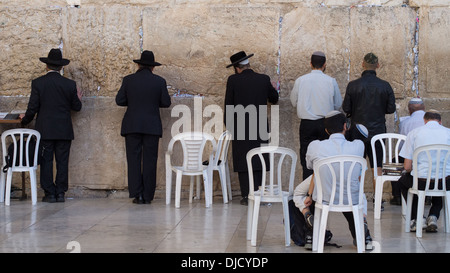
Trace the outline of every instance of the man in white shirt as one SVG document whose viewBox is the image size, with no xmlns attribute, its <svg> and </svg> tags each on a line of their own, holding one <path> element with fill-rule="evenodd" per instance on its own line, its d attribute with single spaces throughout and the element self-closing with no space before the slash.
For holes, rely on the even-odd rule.
<svg viewBox="0 0 450 273">
<path fill-rule="evenodd" d="M 406 135 L 412 130 L 425 124 L 423 118 L 425 114 L 425 106 L 421 98 L 414 98 L 409 101 L 408 105 L 408 109 L 410 116 L 402 117 L 400 118 L 399 129 L 399 133 L 405 135 Z"/>
<path fill-rule="evenodd" d="M 310 63 L 312 70 L 311 72 L 298 78 L 295 83 L 290 95 L 290 99 L 293 106 L 297 108 L 297 114 L 301 121 L 299 130 L 300 140 L 300 159 L 303 170 L 303 180 L 312 174 L 312 170 L 307 169 L 305 158 L 306 153 L 309 143 L 314 140 L 323 140 L 328 138 L 323 125 L 325 115 L 333 110 L 337 110 L 341 107 L 342 99 L 338 85 L 335 79 L 325 74 L 326 66 L 326 58 L 323 52 L 317 51 L 312 54 Z"/>
<path fill-rule="evenodd" d="M 340 112 L 335 110 L 327 114 L 324 123 L 327 133 L 330 134 L 329 139 L 320 141 L 318 140 L 312 141 L 308 147 L 306 158 L 307 167 L 312 170 L 316 161 L 327 157 L 339 155 L 354 155 L 363 157 L 365 148 L 363 141 L 359 140 L 350 141 L 346 140 L 345 135 L 347 128 L 346 119 L 345 115 Z M 311 180 L 306 199 L 301 198 L 301 192 L 303 187 L 297 187 L 294 196 L 294 201 L 299 208 L 309 207 L 312 214 L 314 214 L 312 202 L 316 199 L 316 193 L 314 185 L 314 181 Z M 352 174 L 352 186 L 351 193 L 353 202 L 358 204 L 359 182 L 359 177 L 362 169 L 356 170 L 356 168 Z M 356 238 L 353 215 L 351 212 L 343 212 L 344 215 L 348 222 L 350 231 L 354 239 Z M 365 223 L 365 235 L 366 249 L 372 249 L 372 239 L 368 230 L 366 220 Z M 323 188 L 323 200 L 329 200 L 331 193 L 331 183 L 328 188 L 326 183 Z M 303 199 L 304 205 L 299 204 Z M 330 181 L 330 179 L 325 178 L 324 181 Z M 343 197 L 346 198 L 346 192 Z M 303 182 L 309 182 L 307 180 Z"/>
<path fill-rule="evenodd" d="M 441 125 L 441 115 L 435 111 L 430 111 L 425 113 L 424 118 L 425 125 L 412 130 L 407 136 L 405 143 L 402 148 L 399 155 L 404 158 L 404 169 L 409 172 L 412 170 L 412 161 L 414 150 L 425 145 L 438 144 L 445 144 L 450 145 L 450 129 Z M 426 223 L 426 232 L 437 232 L 437 220 L 439 217 L 440 211 L 442 208 L 442 197 L 432 197 L 431 201 L 432 203 Z M 428 171 L 428 160 L 426 154 L 421 154 L 418 158 L 418 170 L 417 170 L 419 181 L 418 187 L 424 189 L 426 183 L 420 179 L 425 177 L 426 179 Z M 411 187 L 413 182 L 413 177 L 409 174 L 404 174 L 399 180 L 402 193 L 406 201 L 408 191 Z M 414 196 L 412 208 L 411 223 L 411 230 L 414 231 L 416 227 L 417 205 L 417 196 Z M 450 164 L 447 164 L 446 168 L 446 188 L 450 190 Z M 433 168 L 435 168 L 436 159 L 432 156 L 433 164 Z M 435 172 L 432 168 L 432 179 Z M 441 160 L 445 159 L 441 155 Z M 443 163 L 442 161 L 440 165 L 442 167 Z"/>
<path fill-rule="evenodd" d="M 423 119 L 425 112 L 425 106 L 423 101 L 419 98 L 412 98 L 408 104 L 408 110 L 410 115 L 405 117 L 400 117 L 399 130 L 399 134 L 407 136 L 410 131 L 421 126 L 425 124 Z M 402 205 L 401 197 L 401 193 L 399 183 L 396 181 L 391 181 L 392 191 L 393 198 L 391 199 L 390 204 L 395 205 Z M 399 146 L 400 151 L 403 145 L 403 141 Z M 403 163 L 403 158 L 399 158 L 400 163 Z"/>
</svg>

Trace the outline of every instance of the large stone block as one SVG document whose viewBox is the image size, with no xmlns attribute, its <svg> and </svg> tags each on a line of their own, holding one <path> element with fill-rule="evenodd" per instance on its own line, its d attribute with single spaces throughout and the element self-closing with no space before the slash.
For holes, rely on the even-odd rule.
<svg viewBox="0 0 450 273">
<path fill-rule="evenodd" d="M 228 57 L 241 50 L 251 53 L 257 53 L 249 60 L 256 71 L 268 74 L 276 81 L 277 56 L 278 52 L 278 28 L 279 12 L 273 9 L 261 7 L 250 8 L 198 5 L 192 6 L 182 6 L 145 8 L 143 14 L 143 48 L 155 51 L 156 59 L 165 65 L 157 69 L 174 89 L 185 89 L 193 93 L 223 96 L 225 91 L 226 78 L 235 71 L 226 67 L 230 62 Z"/>
<path fill-rule="evenodd" d="M 282 87 L 281 96 L 288 97 L 296 79 L 300 76 L 311 72 L 310 60 L 312 53 L 319 50 L 325 52 L 327 59 L 327 66 L 326 73 L 336 79 L 342 94 L 345 92 L 345 88 L 348 82 L 348 73 L 350 48 L 349 17 L 349 12 L 347 8 L 339 8 L 317 7 L 313 8 L 299 7 L 287 13 L 283 16 L 282 25 L 281 42 L 280 46 L 281 50 L 281 61 Z"/>
<path fill-rule="evenodd" d="M 69 165 L 70 171 L 69 176 L 71 187 L 83 187 L 91 189 L 124 189 L 126 186 L 126 166 L 124 140 L 120 135 L 120 128 L 125 108 L 116 106 L 114 98 L 91 98 L 82 98 L 83 105 L 82 110 L 72 114 L 75 138 L 72 143 Z"/>
<path fill-rule="evenodd" d="M 432 8 L 420 8 L 420 20 L 419 41 L 420 45 L 419 54 L 419 94 L 423 97 L 428 97 L 441 98 L 450 96 L 450 87 L 449 83 L 450 73 L 450 69 L 448 65 L 450 61 L 450 49 L 448 45 L 450 42 L 450 12 L 449 8 L 434 7 Z"/>
<path fill-rule="evenodd" d="M 379 57 L 380 67 L 377 71 L 377 76 L 389 82 L 394 90 L 395 95 L 400 98 L 411 94 L 412 84 L 414 76 L 414 51 L 413 53 L 416 22 L 416 14 L 413 9 L 406 7 L 355 7 L 350 9 L 350 23 L 351 31 L 350 46 L 351 50 L 350 55 L 351 64 L 350 69 L 350 81 L 360 77 L 362 70 L 362 61 L 365 54 L 371 52 L 375 53 Z"/>
<path fill-rule="evenodd" d="M 78 8 L 68 7 L 63 9 L 63 39 L 65 56 L 72 60 L 65 70 L 66 75 L 70 78 L 74 79 L 84 92 L 86 96 L 115 96 L 120 86 L 123 76 L 134 72 L 138 66 L 131 60 L 140 58 L 140 34 L 141 10 L 137 7 L 118 5 L 110 6 L 90 6 Z"/>
<path fill-rule="evenodd" d="M 31 81 L 34 78 L 39 76 L 45 72 L 45 64 L 39 61 L 39 57 L 46 57 L 50 49 L 59 47 L 61 38 L 61 9 L 57 8 L 45 8 L 39 9 L 15 7 L 10 8 L 1 7 L 0 12 L 0 83 L 2 95 L 26 95 L 30 93 Z"/>
</svg>

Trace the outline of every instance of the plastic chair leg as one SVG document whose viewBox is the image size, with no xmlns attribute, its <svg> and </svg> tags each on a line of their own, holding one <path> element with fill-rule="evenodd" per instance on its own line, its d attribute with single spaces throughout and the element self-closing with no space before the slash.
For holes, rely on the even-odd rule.
<svg viewBox="0 0 450 273">
<path fill-rule="evenodd" d="M 286 246 L 290 246 L 291 241 L 290 232 L 290 221 L 289 216 L 288 199 L 286 195 L 284 198 L 283 196 L 283 209 L 284 221 L 285 239 L 286 242 L 285 243 Z"/>
<path fill-rule="evenodd" d="M 251 238 L 251 244 L 252 246 L 256 246 L 257 232 L 258 220 L 259 216 L 260 202 L 260 197 L 256 196 L 255 197 L 253 208 L 253 217 L 252 221 Z"/>
<path fill-rule="evenodd" d="M 206 207 L 210 207 L 213 201 L 212 194 L 212 169 L 208 168 L 207 169 L 203 171 L 204 190 L 205 192 L 205 205 Z"/>
<path fill-rule="evenodd" d="M 375 194 L 374 198 L 375 200 L 374 215 L 374 219 L 378 219 L 377 220 L 381 218 L 381 210 L 382 194 L 384 181 L 382 181 L 382 177 L 380 176 L 379 175 L 376 179 L 375 184 Z"/>
<path fill-rule="evenodd" d="M 329 210 L 330 209 L 326 206 L 325 205 L 322 211 L 319 229 L 318 240 L 317 239 L 318 244 L 317 248 L 317 252 L 322 253 L 323 253 L 324 247 L 325 234 L 326 230 L 328 216 Z"/>
<path fill-rule="evenodd" d="M 5 197 L 5 205 L 8 206 L 10 205 L 10 197 L 11 191 L 12 175 L 12 171 L 10 167 L 7 172 L 6 179 Z"/>
<path fill-rule="evenodd" d="M 36 176 L 36 172 L 32 167 L 29 172 L 30 174 L 30 183 L 31 193 L 32 203 L 34 206 L 37 202 L 37 193 Z"/>
<path fill-rule="evenodd" d="M 254 200 L 252 199 L 248 199 L 247 216 L 247 240 L 251 240 L 251 234 L 253 219 L 253 214 Z"/>
<path fill-rule="evenodd" d="M 421 238 L 422 236 L 423 217 L 424 213 L 425 197 L 425 193 L 420 191 L 419 190 L 418 199 L 418 203 L 416 221 L 416 237 Z"/>
<path fill-rule="evenodd" d="M 444 202 L 443 206 L 444 210 L 444 229 L 446 233 L 450 233 L 450 201 L 450 194 L 447 190 L 445 197 L 442 198 L 444 198 Z"/>
<path fill-rule="evenodd" d="M 314 216 L 313 235 L 313 247 L 312 251 L 317 251 L 318 249 L 318 248 L 319 228 L 321 223 L 321 221 L 320 223 L 321 217 L 322 209 L 321 209 L 317 207 L 315 209 Z"/>
<path fill-rule="evenodd" d="M 227 161 L 225 165 L 226 177 L 227 184 L 228 196 L 228 200 L 230 200 L 231 202 L 232 198 L 231 183 L 230 173 L 228 163 Z"/>
<path fill-rule="evenodd" d="M 172 171 L 170 167 L 171 166 L 166 165 L 166 205 L 170 204 L 171 200 L 171 196 L 172 180 Z"/>
<path fill-rule="evenodd" d="M 5 196 L 5 181 L 6 177 L 5 173 L 1 170 L 0 171 L 0 203 L 3 202 L 4 202 Z"/>
<path fill-rule="evenodd" d="M 191 176 L 190 179 L 190 184 L 189 199 L 189 203 L 192 203 L 193 198 L 194 182 L 194 176 Z"/>
<path fill-rule="evenodd" d="M 219 174 L 221 185 L 223 199 L 223 203 L 228 203 L 228 202 L 227 183 L 226 178 L 225 168 L 222 163 L 222 166 L 219 166 Z"/>
<path fill-rule="evenodd" d="M 177 171 L 176 173 L 176 177 L 175 194 L 175 207 L 178 208 L 180 207 L 181 191 L 181 187 L 182 175 L 181 171 Z"/>
<path fill-rule="evenodd" d="M 352 210 L 354 221 L 355 228 L 357 247 L 358 253 L 361 253 L 365 251 L 364 231 L 363 218 L 362 212 L 357 206 L 353 206 L 353 212 Z"/>
</svg>

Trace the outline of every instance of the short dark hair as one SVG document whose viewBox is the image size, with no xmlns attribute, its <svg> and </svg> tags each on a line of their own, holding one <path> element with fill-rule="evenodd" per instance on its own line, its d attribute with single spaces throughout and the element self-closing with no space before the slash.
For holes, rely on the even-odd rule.
<svg viewBox="0 0 450 273">
<path fill-rule="evenodd" d="M 311 57 L 311 64 L 315 69 L 319 69 L 323 67 L 326 61 L 326 57 L 323 56 L 313 55 Z"/>
<path fill-rule="evenodd" d="M 427 112 L 426 112 L 424 116 L 424 120 L 436 120 L 440 122 L 441 121 L 441 117 L 440 113 L 439 113 L 436 111 L 429 111 Z"/>
<path fill-rule="evenodd" d="M 51 70 L 58 71 L 60 71 L 62 68 L 62 66 L 53 65 L 51 64 L 47 64 L 47 68 Z"/>
<path fill-rule="evenodd" d="M 324 124 L 325 128 L 328 132 L 330 135 L 335 133 L 339 133 L 343 131 L 343 126 L 346 122 L 346 118 L 344 114 L 342 113 L 340 113 L 335 115 L 324 119 Z"/>
</svg>

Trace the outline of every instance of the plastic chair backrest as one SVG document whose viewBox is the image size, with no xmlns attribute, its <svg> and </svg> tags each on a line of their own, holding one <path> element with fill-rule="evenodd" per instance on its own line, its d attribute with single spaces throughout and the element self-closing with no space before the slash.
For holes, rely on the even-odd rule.
<svg viewBox="0 0 450 273">
<path fill-rule="evenodd" d="M 347 155 L 339 155 L 320 159 L 314 163 L 314 180 L 317 191 L 317 198 L 316 202 L 320 204 L 327 204 L 335 206 L 350 206 L 355 205 L 352 199 L 352 179 L 355 174 L 359 174 L 359 181 L 358 204 L 363 205 L 364 183 L 365 171 L 367 168 L 367 160 L 359 156 Z M 324 186 L 324 182 L 331 183 L 330 200 L 323 200 Z M 324 172 L 331 174 L 331 181 L 324 181 L 327 177 Z M 347 198 L 344 198 L 344 193 L 346 192 Z M 336 205 L 336 197 L 338 197 L 337 201 Z"/>
<path fill-rule="evenodd" d="M 187 171 L 199 171 L 203 170 L 202 159 L 204 149 L 208 141 L 210 142 L 213 147 L 213 153 L 215 153 L 217 148 L 216 143 L 213 136 L 209 134 L 200 132 L 184 132 L 186 133 L 181 133 L 174 136 L 169 143 L 168 148 L 168 152 L 172 154 L 174 144 L 178 141 L 181 143 L 183 154 L 183 163 L 182 168 Z"/>
<path fill-rule="evenodd" d="M 3 160 L 4 160 L 3 166 L 7 165 L 5 157 L 8 153 L 7 143 L 13 144 L 14 149 L 12 161 L 12 168 L 22 168 L 37 167 L 38 159 L 38 153 L 41 135 L 38 131 L 31 129 L 21 128 L 19 129 L 12 129 L 4 131 L 1 136 Z M 35 146 L 32 164 L 30 164 L 30 142 L 33 137 L 35 141 Z M 24 146 L 26 147 L 24 152 Z M 25 143 L 23 146 L 22 143 Z M 19 164 L 17 165 L 17 161 Z"/>
<path fill-rule="evenodd" d="M 422 146 L 416 149 L 413 154 L 413 163 L 411 175 L 413 176 L 413 184 L 412 189 L 418 190 L 418 158 L 421 153 L 425 153 L 426 157 L 428 160 L 428 170 L 427 174 L 425 190 L 428 191 L 446 191 L 446 183 L 433 183 L 433 187 L 430 187 L 430 182 L 433 178 L 435 182 L 439 179 L 443 179 L 440 181 L 445 181 L 446 176 L 450 175 L 446 173 L 448 166 L 450 163 L 450 145 L 442 144 L 434 144 Z M 438 190 L 438 185 L 442 184 L 442 190 Z M 433 159 L 435 159 L 435 167 L 433 164 Z M 433 168 L 434 166 L 434 173 L 432 172 Z"/>
<path fill-rule="evenodd" d="M 287 154 L 291 159 L 289 173 L 289 182 L 288 191 L 290 196 L 293 195 L 295 172 L 295 168 L 297 160 L 297 155 L 292 149 L 276 146 L 266 146 L 255 148 L 249 151 L 246 156 L 249 176 L 249 194 L 252 195 L 254 194 L 252 158 L 257 155 L 261 161 L 262 169 L 262 178 L 261 189 L 265 190 L 261 192 L 261 196 L 278 196 L 282 197 L 282 173 L 283 175 L 282 169 L 283 163 Z M 268 154 L 270 171 L 269 172 L 269 184 L 266 180 L 266 163 L 263 154 Z M 280 155 L 276 170 L 277 178 L 275 183 L 275 155 Z"/>
<path fill-rule="evenodd" d="M 218 140 L 217 147 L 217 151 L 215 156 L 214 159 L 213 165 L 216 166 L 218 165 L 219 159 L 223 165 L 227 160 L 229 145 L 232 137 L 231 133 L 227 130 L 226 129 L 220 136 Z"/>
<path fill-rule="evenodd" d="M 406 141 L 406 136 L 401 134 L 391 133 L 384 133 L 373 136 L 371 140 L 371 147 L 373 156 L 374 168 L 374 174 L 375 178 L 378 177 L 377 167 L 383 167 L 381 166 L 377 166 L 377 159 L 375 150 L 375 146 L 377 141 L 381 144 L 383 152 L 383 163 L 393 163 L 393 158 L 395 163 L 399 163 L 400 143 Z"/>
</svg>

